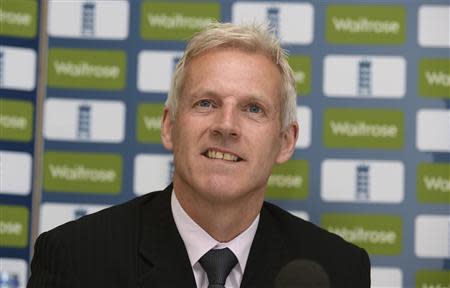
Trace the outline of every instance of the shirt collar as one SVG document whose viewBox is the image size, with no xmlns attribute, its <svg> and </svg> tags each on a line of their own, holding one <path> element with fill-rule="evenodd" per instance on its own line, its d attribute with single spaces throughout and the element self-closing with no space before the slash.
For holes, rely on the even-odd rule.
<svg viewBox="0 0 450 288">
<path fill-rule="evenodd" d="M 245 268 L 250 250 L 257 228 L 259 221 L 259 214 L 248 228 L 232 240 L 226 243 L 219 242 L 213 238 L 188 215 L 182 207 L 173 191 L 172 190 L 171 201 L 171 207 L 175 223 L 182 239 L 186 247 L 191 266 L 194 266 L 205 253 L 212 249 L 229 248 L 236 256 L 242 272 L 245 271 Z"/>
</svg>

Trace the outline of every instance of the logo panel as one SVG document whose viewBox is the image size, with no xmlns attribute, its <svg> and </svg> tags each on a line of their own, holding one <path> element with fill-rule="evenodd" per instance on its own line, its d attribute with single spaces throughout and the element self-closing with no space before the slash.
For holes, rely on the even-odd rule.
<svg viewBox="0 0 450 288">
<path fill-rule="evenodd" d="M 424 163 L 420 163 L 417 168 L 417 198 L 420 203 L 450 204 L 450 164 Z"/>
<path fill-rule="evenodd" d="M 137 141 L 144 143 L 161 143 L 161 123 L 163 114 L 164 104 L 152 104 L 142 104 L 138 106 L 137 123 Z"/>
<path fill-rule="evenodd" d="M 397 268 L 377 267 L 371 267 L 371 287 L 376 288 L 403 288 L 402 282 L 403 276 L 401 270 Z"/>
<path fill-rule="evenodd" d="M 326 40 L 331 43 L 336 44 L 371 44 L 394 45 L 403 44 L 405 41 L 405 36 L 406 14 L 405 7 L 396 5 L 389 6 L 385 5 L 329 5 L 326 14 Z"/>
<path fill-rule="evenodd" d="M 179 2 L 168 3 L 164 2 L 151 2 L 147 1 L 142 3 L 141 12 L 141 38 L 145 40 L 185 40 L 189 38 L 195 33 L 201 30 L 212 22 L 220 20 L 220 7 L 219 3 L 214 3 L 192 2 L 187 3 Z"/>
<path fill-rule="evenodd" d="M 23 152 L 16 152 L 0 150 L 0 193 L 3 194 L 26 195 L 30 193 L 31 189 L 32 171 L 32 158 L 30 154 Z"/>
<path fill-rule="evenodd" d="M 29 212 L 26 207 L 18 206 L 12 206 L 0 205 L 0 247 L 5 248 L 26 248 L 28 244 L 29 218 Z"/>
<path fill-rule="evenodd" d="M 404 197 L 404 166 L 402 162 L 396 161 L 360 160 L 350 160 L 328 159 L 322 162 L 321 192 L 321 196 L 324 201 L 337 202 L 358 202 L 381 203 L 399 203 L 403 201 Z"/>
<path fill-rule="evenodd" d="M 321 220 L 321 226 L 329 231 L 338 235 L 346 240 L 366 249 L 372 255 L 399 255 L 402 250 L 402 218 L 398 216 L 385 215 L 351 214 L 341 214 L 327 213 L 322 215 Z"/>
<path fill-rule="evenodd" d="M 48 84 L 50 87 L 63 88 L 97 89 L 104 90 L 120 90 L 125 87 L 126 59 L 124 51 L 80 49 L 73 49 L 53 48 L 49 50 L 48 61 Z"/>
<path fill-rule="evenodd" d="M 417 257 L 426 258 L 450 258 L 450 253 L 449 249 L 450 245 L 450 216 L 446 215 L 418 215 L 415 220 L 415 253 Z"/>
<path fill-rule="evenodd" d="M 68 99 L 48 98 L 45 102 L 44 125 L 44 132 L 45 138 L 49 140 L 83 142 L 99 142 L 118 143 L 123 141 L 125 130 L 125 105 L 120 101 L 85 100 L 75 99 Z"/>
<path fill-rule="evenodd" d="M 0 139 L 10 141 L 27 142 L 31 141 L 33 137 L 33 117 L 34 111 L 33 104 L 28 101 L 20 101 L 12 100 L 0 99 Z"/>
<path fill-rule="evenodd" d="M 285 199 L 307 199 L 309 191 L 308 185 L 309 181 L 309 173 L 308 162 L 303 160 L 290 160 L 287 162 L 273 167 L 272 173 L 268 181 L 268 185 L 266 195 L 268 198 Z"/>
<path fill-rule="evenodd" d="M 426 97 L 450 98 L 450 58 L 444 59 L 423 59 L 420 61 L 419 74 L 419 91 L 421 96 Z"/>
<path fill-rule="evenodd" d="M 129 9 L 129 5 L 128 1 L 119 0 L 111 1 L 63 1 L 49 0 L 48 17 L 48 32 L 51 37 L 62 37 L 73 38 L 96 39 L 121 40 L 128 38 Z"/>
<path fill-rule="evenodd" d="M 108 207 L 107 205 L 99 205 L 81 204 L 73 203 L 69 204 L 63 203 L 52 203 L 46 202 L 41 205 L 40 216 L 40 224 L 39 233 L 45 232 L 65 223 L 93 213 Z"/>
<path fill-rule="evenodd" d="M 308 56 L 292 55 L 288 57 L 288 61 L 293 71 L 296 83 L 296 87 L 297 95 L 301 96 L 308 95 L 311 91 L 311 82 L 312 70 L 311 57 Z"/>
<path fill-rule="evenodd" d="M 442 152 L 450 152 L 450 110 L 430 109 L 422 109 L 417 112 L 416 119 L 416 141 L 417 149 L 421 151 Z"/>
<path fill-rule="evenodd" d="M 136 195 L 142 195 L 151 192 L 164 189 L 167 185 L 171 183 L 174 170 L 173 158 L 172 154 L 139 154 L 135 157 L 134 164 L 134 181 L 133 190 Z"/>
<path fill-rule="evenodd" d="M 138 90 L 143 92 L 160 93 L 166 93 L 169 91 L 171 83 L 171 79 L 177 64 L 182 55 L 182 52 L 174 51 L 143 51 L 139 53 L 138 60 L 138 83 L 137 81 Z"/>
<path fill-rule="evenodd" d="M 0 46 L 0 88 L 27 91 L 31 91 L 35 88 L 36 82 L 36 52 L 32 49 L 7 46 Z M 27 67 L 27 69 L 23 69 L 23 67 Z"/>
<path fill-rule="evenodd" d="M 266 2 L 244 2 L 235 2 L 232 7 L 232 22 L 241 24 L 264 23 L 268 25 L 273 32 L 280 40 L 282 44 L 307 45 L 313 43 L 314 31 L 314 8 L 310 3 Z"/>
<path fill-rule="evenodd" d="M 402 111 L 385 109 L 361 109 L 339 108 L 330 108 L 325 111 L 324 118 L 324 125 L 323 129 L 325 146 L 329 148 L 366 148 L 389 149 L 399 149 L 403 148 L 404 142 L 404 116 Z"/>
<path fill-rule="evenodd" d="M 49 192 L 70 192 L 81 193 L 104 194 L 117 194 L 121 191 L 122 177 L 122 160 L 121 155 L 101 153 L 60 152 L 52 151 L 47 151 L 44 155 L 44 189 Z"/>
<path fill-rule="evenodd" d="M 311 135 L 312 117 L 312 113 L 310 108 L 306 106 L 298 106 L 297 109 L 297 118 L 299 126 L 299 135 L 296 144 L 296 148 L 308 148 L 311 144 Z"/>
<path fill-rule="evenodd" d="M 450 47 L 450 29 L 449 25 L 450 21 L 450 5 L 423 5 L 419 8 L 418 17 L 418 39 L 419 45 L 426 47 L 441 48 Z"/>
<path fill-rule="evenodd" d="M 0 35 L 16 37 L 31 38 L 35 38 L 37 31 L 37 1 L 9 0 L 2 0 L 0 8 Z"/>
<path fill-rule="evenodd" d="M 28 265 L 25 260 L 21 259 L 11 258 L 5 258 L 1 257 L 0 260 L 1 274 L 1 278 L 0 283 L 6 288 L 25 288 L 27 283 L 27 269 Z"/>
<path fill-rule="evenodd" d="M 416 272 L 416 287 L 427 287 L 431 288 L 434 287 L 436 288 L 443 287 L 441 288 L 450 287 L 450 271 L 448 270 L 444 271 L 444 270 L 420 270 Z"/>
<path fill-rule="evenodd" d="M 401 98 L 405 96 L 406 86 L 406 63 L 404 57 L 386 56 L 370 56 L 356 55 L 352 56 L 330 55 L 324 59 L 324 78 L 323 87 L 325 95 L 329 97 L 385 98 Z"/>
</svg>

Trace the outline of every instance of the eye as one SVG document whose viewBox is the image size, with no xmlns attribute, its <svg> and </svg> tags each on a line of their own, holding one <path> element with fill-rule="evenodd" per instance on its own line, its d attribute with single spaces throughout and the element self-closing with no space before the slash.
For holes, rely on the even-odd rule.
<svg viewBox="0 0 450 288">
<path fill-rule="evenodd" d="M 196 106 L 203 108 L 208 108 L 212 107 L 212 103 L 211 101 L 206 99 L 203 99 L 199 101 L 196 104 Z"/>
<path fill-rule="evenodd" d="M 261 113 L 262 111 L 261 107 L 256 104 L 250 104 L 248 107 L 248 111 L 252 113 Z"/>
</svg>

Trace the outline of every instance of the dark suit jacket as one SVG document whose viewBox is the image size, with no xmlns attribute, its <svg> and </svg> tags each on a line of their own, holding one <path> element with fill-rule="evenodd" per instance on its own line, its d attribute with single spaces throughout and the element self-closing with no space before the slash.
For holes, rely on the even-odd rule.
<svg viewBox="0 0 450 288">
<path fill-rule="evenodd" d="M 187 252 L 175 224 L 171 210 L 170 201 L 171 185 L 163 191 L 154 192 L 127 202 L 65 224 L 40 235 L 35 245 L 35 252 L 31 267 L 31 276 L 27 288 L 64 288 L 69 287 L 92 288 L 123 288 L 128 287 L 165 288 L 196 287 Z M 310 259 L 322 265 L 329 277 L 333 287 L 356 288 L 370 287 L 370 268 L 369 259 L 365 251 L 345 241 L 339 237 L 298 218 L 269 203 L 264 203 L 261 213 L 259 225 L 251 248 L 241 287 L 253 288 L 273 287 L 275 278 L 282 267 L 293 259 Z"/>
</svg>

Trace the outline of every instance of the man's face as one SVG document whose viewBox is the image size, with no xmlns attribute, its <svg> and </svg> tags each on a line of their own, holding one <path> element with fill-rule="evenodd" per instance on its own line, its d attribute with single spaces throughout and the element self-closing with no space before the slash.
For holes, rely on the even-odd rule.
<svg viewBox="0 0 450 288">
<path fill-rule="evenodd" d="M 162 135 L 163 143 L 166 148 L 173 151 L 175 164 L 174 183 L 175 190 L 186 191 L 209 201 L 233 201 L 255 196 L 262 200 L 272 166 L 276 163 L 281 163 L 289 159 L 295 146 L 297 131 L 297 125 L 292 125 L 282 133 L 280 116 L 281 102 L 280 98 L 281 76 L 277 66 L 262 54 L 247 52 L 234 48 L 216 48 L 194 58 L 188 63 L 184 87 L 179 98 L 178 110 L 174 121 L 170 121 L 169 110 L 165 110 Z"/>
</svg>

